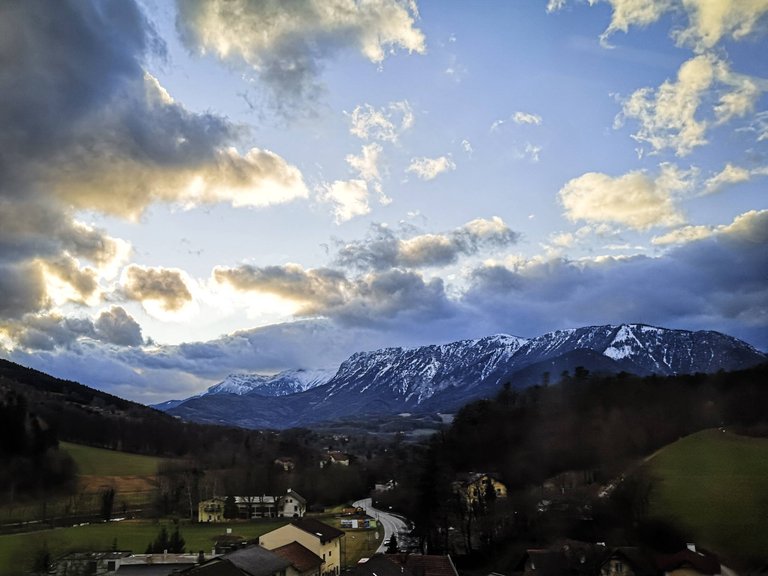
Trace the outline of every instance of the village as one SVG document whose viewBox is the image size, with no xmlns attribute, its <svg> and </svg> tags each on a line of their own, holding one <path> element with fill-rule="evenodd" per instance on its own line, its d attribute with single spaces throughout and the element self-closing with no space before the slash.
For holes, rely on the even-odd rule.
<svg viewBox="0 0 768 576">
<path fill-rule="evenodd" d="M 55 560 L 47 573 L 58 576 L 92 575 L 97 576 L 162 576 L 174 574 L 197 576 L 414 576 L 456 576 L 476 573 L 462 571 L 450 554 L 433 554 L 421 550 L 411 535 L 412 523 L 405 518 L 373 506 L 374 498 L 383 498 L 397 486 L 394 480 L 378 483 L 371 497 L 340 507 L 331 514 L 308 511 L 308 501 L 292 488 L 279 495 L 258 495 L 218 496 L 198 502 L 197 523 L 227 525 L 260 521 L 266 519 L 285 519 L 286 523 L 254 539 L 243 538 L 228 527 L 214 541 L 210 550 L 182 551 L 173 549 L 175 535 L 164 540 L 167 548 L 140 554 L 121 550 L 71 552 Z M 660 555 L 640 546 L 609 546 L 602 542 L 591 543 L 570 539 L 561 539 L 546 546 L 527 549 L 514 563 L 513 576 L 555 576 L 565 574 L 584 576 L 734 576 L 734 572 L 719 562 L 716 556 L 689 544 L 675 553 Z M 478 519 L 492 506 L 505 504 L 508 489 L 493 473 L 471 473 L 452 482 L 453 495 L 464 509 L 464 520 Z M 549 483 L 547 490 L 552 494 L 565 494 L 579 483 L 574 478 L 564 475 Z M 349 466 L 349 457 L 339 452 L 330 453 L 321 465 Z M 553 502 L 543 498 L 538 505 L 541 513 L 549 512 Z M 448 527 L 451 538 L 466 538 L 455 527 Z M 292 464 L 287 457 L 275 463 L 288 469 Z M 358 546 L 350 553 L 354 541 L 365 542 L 362 555 Z M 501 576 L 493 571 L 486 576 Z"/>
</svg>

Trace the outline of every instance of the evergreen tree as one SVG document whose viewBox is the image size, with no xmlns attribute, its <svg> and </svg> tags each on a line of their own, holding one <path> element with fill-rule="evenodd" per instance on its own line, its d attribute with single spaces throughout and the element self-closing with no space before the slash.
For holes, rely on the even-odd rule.
<svg viewBox="0 0 768 576">
<path fill-rule="evenodd" d="M 236 506 L 235 496 L 229 495 L 225 498 L 223 514 L 226 519 L 233 519 L 237 518 L 239 514 L 237 504 Z"/>
</svg>

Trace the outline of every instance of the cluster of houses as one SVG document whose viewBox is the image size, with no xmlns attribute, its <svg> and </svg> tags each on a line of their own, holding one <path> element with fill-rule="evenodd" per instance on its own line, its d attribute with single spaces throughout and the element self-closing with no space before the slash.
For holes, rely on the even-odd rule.
<svg viewBox="0 0 768 576">
<path fill-rule="evenodd" d="M 198 507 L 198 521 L 204 523 L 218 523 L 233 519 L 286 518 L 303 518 L 306 512 L 307 504 L 306 499 L 292 489 L 288 489 L 285 495 L 232 496 L 232 503 L 236 509 L 227 514 L 227 497 L 217 497 L 199 502 Z"/>
<path fill-rule="evenodd" d="M 118 551 L 70 554 L 58 560 L 55 566 L 55 576 L 66 576 L 80 574 L 131 576 L 155 576 L 177 574 L 192 576 L 340 576 L 343 562 L 342 555 L 345 532 L 312 518 L 297 518 L 290 523 L 261 536 L 256 544 L 231 535 L 221 546 L 226 552 L 217 547 L 211 554 L 136 554 Z"/>
</svg>

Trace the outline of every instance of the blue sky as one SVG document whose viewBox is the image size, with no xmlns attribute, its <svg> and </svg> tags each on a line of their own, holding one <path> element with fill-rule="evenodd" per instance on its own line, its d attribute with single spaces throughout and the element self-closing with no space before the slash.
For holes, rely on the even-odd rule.
<svg viewBox="0 0 768 576">
<path fill-rule="evenodd" d="M 147 403 L 194 394 L 232 372 L 334 367 L 353 352 L 387 346 L 412 346 L 503 333 L 532 337 L 551 330 L 603 323 L 642 322 L 671 328 L 720 330 L 768 350 L 768 209 L 765 196 L 768 179 L 768 0 L 705 2 L 690 0 L 567 0 L 467 3 L 463 2 L 194 0 L 179 2 L 113 0 L 100 2 L 9 2 L 0 9 L 0 280 L 0 355 L 13 360 Z"/>
</svg>

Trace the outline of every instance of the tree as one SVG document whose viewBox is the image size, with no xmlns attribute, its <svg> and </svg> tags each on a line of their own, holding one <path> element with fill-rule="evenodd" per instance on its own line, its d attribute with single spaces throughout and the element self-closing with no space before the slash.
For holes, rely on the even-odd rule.
<svg viewBox="0 0 768 576">
<path fill-rule="evenodd" d="M 225 519 L 234 519 L 238 518 L 239 512 L 236 503 L 235 496 L 229 495 L 225 498 L 223 514 Z"/>
<path fill-rule="evenodd" d="M 393 533 L 389 539 L 385 551 L 386 554 L 394 554 L 398 553 L 398 546 L 396 537 Z"/>
<path fill-rule="evenodd" d="M 185 540 L 181 535 L 177 524 L 172 534 L 171 534 L 168 545 L 168 551 L 172 553 L 183 553 L 185 550 Z"/>
<path fill-rule="evenodd" d="M 148 545 L 146 552 L 148 554 L 159 553 L 163 553 L 169 549 L 169 544 L 170 544 L 167 530 L 165 526 L 162 526 L 158 535 L 154 541 Z"/>
<path fill-rule="evenodd" d="M 101 496 L 101 516 L 104 521 L 107 522 L 111 519 L 114 503 L 116 491 L 113 487 L 109 487 L 102 491 Z"/>
</svg>

